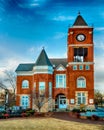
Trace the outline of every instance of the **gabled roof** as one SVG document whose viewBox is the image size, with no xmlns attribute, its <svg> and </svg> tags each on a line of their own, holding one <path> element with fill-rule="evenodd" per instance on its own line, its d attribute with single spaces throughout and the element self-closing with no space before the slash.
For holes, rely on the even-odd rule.
<svg viewBox="0 0 104 130">
<path fill-rule="evenodd" d="M 38 66 L 52 66 L 52 65 L 44 49 L 45 48 L 43 48 L 37 60 L 35 65 Z"/>
<path fill-rule="evenodd" d="M 80 14 L 81 13 L 79 13 L 73 25 L 74 26 L 88 26 L 88 25 Z"/>
<path fill-rule="evenodd" d="M 29 63 L 27 64 L 19 64 L 16 70 L 16 72 L 19 71 L 32 71 L 33 70 L 33 66 L 35 66 L 35 64 L 33 63 Z"/>
<path fill-rule="evenodd" d="M 56 68 L 60 65 L 62 65 L 66 68 L 67 63 L 68 63 L 66 58 L 58 58 L 56 59 L 50 59 L 51 62 L 54 68 Z"/>
<path fill-rule="evenodd" d="M 56 70 L 59 71 L 64 71 L 66 68 L 61 64 L 57 66 Z"/>
</svg>

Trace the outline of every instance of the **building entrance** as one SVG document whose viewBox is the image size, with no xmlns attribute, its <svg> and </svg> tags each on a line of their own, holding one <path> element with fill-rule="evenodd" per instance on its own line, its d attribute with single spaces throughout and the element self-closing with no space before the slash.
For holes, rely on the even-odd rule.
<svg viewBox="0 0 104 130">
<path fill-rule="evenodd" d="M 58 95 L 56 98 L 55 102 L 56 108 L 63 109 L 67 108 L 66 98 L 65 95 L 61 94 L 62 95 Z"/>
</svg>

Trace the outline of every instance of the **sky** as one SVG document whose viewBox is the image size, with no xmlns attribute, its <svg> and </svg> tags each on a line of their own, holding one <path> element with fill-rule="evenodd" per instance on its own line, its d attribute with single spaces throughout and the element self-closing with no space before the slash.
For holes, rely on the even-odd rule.
<svg viewBox="0 0 104 130">
<path fill-rule="evenodd" d="M 66 57 L 67 47 L 67 36 L 68 28 L 72 26 L 77 16 L 79 11 L 89 26 L 93 26 L 94 28 L 94 47 L 95 77 L 95 88 L 104 91 L 104 1 L 102 0 L 47 0 L 0 0 L 0 75 L 4 68 L 9 69 L 15 70 L 20 63 L 34 63 L 36 60 L 43 47 L 44 47 L 47 53 L 48 57 L 54 58 L 58 57 L 57 58 L 61 57 L 62 58 Z"/>
</svg>

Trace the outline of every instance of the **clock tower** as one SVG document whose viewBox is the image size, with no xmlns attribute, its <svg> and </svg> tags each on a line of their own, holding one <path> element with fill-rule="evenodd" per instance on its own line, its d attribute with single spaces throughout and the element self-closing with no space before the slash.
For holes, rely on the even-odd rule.
<svg viewBox="0 0 104 130">
<path fill-rule="evenodd" d="M 89 27 L 85 20 L 83 18 L 79 13 L 74 23 L 71 28 L 70 27 L 68 31 L 67 48 L 67 59 L 68 63 L 67 70 L 67 75 L 68 79 L 67 81 L 67 85 L 69 88 L 69 106 L 73 106 L 72 107 L 77 105 L 84 104 L 89 107 L 93 106 L 94 102 L 94 64 L 93 53 L 94 55 L 93 48 L 93 27 Z"/>
</svg>

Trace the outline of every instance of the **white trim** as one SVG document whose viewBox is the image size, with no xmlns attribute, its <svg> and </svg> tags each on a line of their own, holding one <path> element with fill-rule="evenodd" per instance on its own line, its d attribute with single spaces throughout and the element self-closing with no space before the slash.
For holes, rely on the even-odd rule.
<svg viewBox="0 0 104 130">
<path fill-rule="evenodd" d="M 25 107 L 23 106 L 22 105 L 22 98 L 23 96 L 27 96 L 28 98 L 28 102 L 29 106 L 26 107 L 30 108 L 30 94 L 21 94 L 20 99 L 20 106 Z"/>
<path fill-rule="evenodd" d="M 56 88 L 66 88 L 66 74 L 56 74 L 55 78 L 56 80 L 56 86 L 55 84 Z M 59 76 L 62 76 L 62 86 L 60 86 L 60 80 Z"/>
<path fill-rule="evenodd" d="M 77 88 L 82 88 L 86 88 L 86 78 L 83 76 L 79 76 L 77 79 Z M 83 79 L 85 84 L 84 83 L 85 86 L 84 87 L 82 86 L 82 82 L 81 81 L 81 86 L 79 86 L 79 80 L 82 78 Z"/>
<path fill-rule="evenodd" d="M 75 94 L 76 105 L 79 105 L 81 104 L 78 104 L 78 100 L 77 95 L 79 93 L 85 93 L 86 101 L 85 105 L 88 105 L 88 91 L 76 91 Z"/>
<path fill-rule="evenodd" d="M 77 65 L 75 64 L 82 65 L 80 64 L 85 65 L 83 64 L 87 65 L 90 65 L 95 63 L 93 62 L 69 62 L 68 65 Z"/>
<path fill-rule="evenodd" d="M 93 44 L 76 44 L 72 43 L 74 44 L 70 44 L 67 46 L 74 47 L 81 47 L 79 46 L 83 47 L 81 46 L 85 47 L 83 46 L 87 47 L 85 46 L 89 47 L 87 46 L 93 46 Z"/>
<path fill-rule="evenodd" d="M 59 64 L 56 69 L 58 71 L 65 71 L 67 69 L 61 64 Z M 62 69 L 63 70 L 60 69 L 61 67 Z"/>
<path fill-rule="evenodd" d="M 84 26 L 76 25 L 78 26 L 73 26 L 70 28 L 93 28 L 88 26 L 89 25 Z"/>
<path fill-rule="evenodd" d="M 33 71 L 20 71 L 16 72 L 18 77 L 20 75 L 26 76 L 30 76 L 34 74 Z"/>
<path fill-rule="evenodd" d="M 40 73 L 45 74 L 53 74 L 53 70 L 52 66 L 36 66 L 33 68 L 34 74 L 42 74 Z"/>
<path fill-rule="evenodd" d="M 33 70 L 31 71 L 19 71 L 17 72 L 17 76 L 20 76 L 18 75 L 23 76 L 31 76 L 35 74 L 53 74 L 53 68 L 50 66 L 37 66 L 33 67 Z"/>
<path fill-rule="evenodd" d="M 53 74 L 53 72 L 44 71 L 46 72 L 41 71 L 39 72 L 34 72 L 34 74 Z"/>
<path fill-rule="evenodd" d="M 21 96 L 19 97 L 23 96 L 27 96 L 26 95 L 30 96 L 32 94 L 16 94 L 16 96 Z"/>
</svg>

